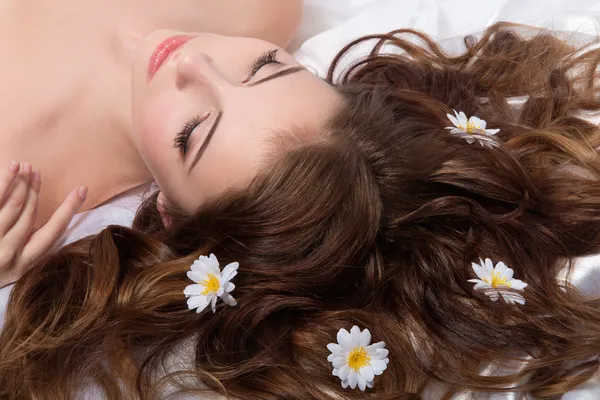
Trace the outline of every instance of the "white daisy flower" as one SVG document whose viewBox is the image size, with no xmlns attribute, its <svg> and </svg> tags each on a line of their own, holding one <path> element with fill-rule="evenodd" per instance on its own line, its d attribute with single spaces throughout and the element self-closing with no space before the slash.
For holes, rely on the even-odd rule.
<svg viewBox="0 0 600 400">
<path fill-rule="evenodd" d="M 195 309 L 198 314 L 210 304 L 213 312 L 216 313 L 216 302 L 219 297 L 227 304 L 234 307 L 237 303 L 230 293 L 235 289 L 235 285 L 229 281 L 237 275 L 239 264 L 236 262 L 228 264 L 221 272 L 218 260 L 213 253 L 209 257 L 201 256 L 193 264 L 187 274 L 188 278 L 197 283 L 186 286 L 184 291 L 189 309 Z"/>
<path fill-rule="evenodd" d="M 502 262 L 497 263 L 495 267 L 490 259 L 486 258 L 485 262 L 480 259 L 480 264 L 472 263 L 472 268 L 479 279 L 470 279 L 468 282 L 476 283 L 473 290 L 482 290 L 494 303 L 501 297 L 509 304 L 525 304 L 525 300 L 523 296 L 519 294 L 505 289 L 510 289 L 519 291 L 523 291 L 529 284 L 517 279 L 513 279 L 513 275 L 514 271 Z"/>
<path fill-rule="evenodd" d="M 368 387 L 372 389 L 375 376 L 381 375 L 386 368 L 389 361 L 387 357 L 389 352 L 385 347 L 385 342 L 379 342 L 371 345 L 371 335 L 368 329 L 361 331 L 358 326 L 353 326 L 349 332 L 345 329 L 340 329 L 337 334 L 337 339 L 338 343 L 331 343 L 326 346 L 331 353 L 327 358 L 333 365 L 333 375 L 339 377 L 343 388 L 349 387 L 353 389 L 357 387 L 363 391 Z"/>
<path fill-rule="evenodd" d="M 474 116 L 467 118 L 464 112 L 458 112 L 454 109 L 455 117 L 448 113 L 447 115 L 454 126 L 452 127 L 446 127 L 451 133 L 466 140 L 468 144 L 472 144 L 476 141 L 482 146 L 496 146 L 499 144 L 491 137 L 500 131 L 500 129 L 486 129 L 487 124 L 486 121 Z"/>
</svg>

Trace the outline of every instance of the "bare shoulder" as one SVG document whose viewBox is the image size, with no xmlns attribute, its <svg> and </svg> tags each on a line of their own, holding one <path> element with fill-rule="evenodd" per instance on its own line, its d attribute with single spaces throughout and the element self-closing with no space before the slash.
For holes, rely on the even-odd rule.
<svg viewBox="0 0 600 400">
<path fill-rule="evenodd" d="M 297 30 L 302 20 L 303 0 L 221 0 L 217 2 L 210 0 L 205 0 L 206 14 L 211 16 L 210 21 L 206 21 L 208 30 L 217 33 L 236 36 L 254 37 L 268 41 L 284 47 L 290 42 Z"/>
</svg>

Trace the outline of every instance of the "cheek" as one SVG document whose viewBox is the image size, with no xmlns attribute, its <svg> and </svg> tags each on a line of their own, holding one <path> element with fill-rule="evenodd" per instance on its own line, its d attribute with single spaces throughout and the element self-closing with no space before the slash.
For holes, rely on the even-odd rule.
<svg viewBox="0 0 600 400">
<path fill-rule="evenodd" d="M 176 150 L 173 147 L 173 135 L 175 134 L 170 132 L 169 116 L 168 109 L 165 105 L 169 102 L 160 101 L 154 101 L 145 105 L 137 116 L 136 121 L 136 130 L 139 150 L 145 162 L 153 174 L 157 174 L 175 160 L 177 156 Z"/>
<path fill-rule="evenodd" d="M 173 113 L 173 101 L 165 96 L 161 96 L 144 103 L 142 107 L 138 108 L 138 113 L 134 119 L 138 151 L 159 187 L 167 196 L 171 200 L 176 204 L 186 203 L 183 198 L 185 193 L 185 185 L 182 181 L 182 163 L 178 150 L 173 148 L 173 139 L 176 133 L 178 125 L 173 121 L 176 117 Z"/>
</svg>

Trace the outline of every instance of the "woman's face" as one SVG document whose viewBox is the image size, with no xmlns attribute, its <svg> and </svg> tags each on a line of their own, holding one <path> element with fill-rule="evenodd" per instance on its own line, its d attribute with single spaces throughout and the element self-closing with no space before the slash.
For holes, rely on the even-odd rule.
<svg viewBox="0 0 600 400">
<path fill-rule="evenodd" d="M 210 34 L 188 34 L 171 31 L 155 31 L 144 40 L 133 67 L 133 115 L 135 144 L 154 177 L 161 192 L 159 201 L 164 199 L 190 213 L 207 199 L 214 197 L 229 188 L 245 186 L 261 170 L 275 144 L 277 136 L 299 134 L 314 134 L 334 111 L 341 98 L 333 88 L 297 63 L 289 54 L 270 43 L 255 39 L 221 36 Z"/>
</svg>

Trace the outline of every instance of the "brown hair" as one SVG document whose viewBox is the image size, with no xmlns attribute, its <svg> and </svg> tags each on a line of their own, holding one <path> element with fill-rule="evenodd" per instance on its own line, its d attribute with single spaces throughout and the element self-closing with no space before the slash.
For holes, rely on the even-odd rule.
<svg viewBox="0 0 600 400">
<path fill-rule="evenodd" d="M 325 140 L 306 141 L 285 149 L 246 189 L 225 193 L 167 231 L 160 226 L 154 197 L 142 206 L 132 229 L 114 226 L 65 248 L 26 274 L 14 287 L 0 340 L 0 399 L 71 399 L 84 381 L 100 385 L 106 398 L 161 398 L 161 388 L 154 371 L 186 340 L 196 368 L 166 375 L 183 389 L 201 392 L 203 388 L 243 399 L 419 398 L 428 383 L 440 383 L 451 392 L 466 389 L 491 391 L 516 390 L 542 397 L 558 395 L 589 379 L 597 371 L 600 348 L 600 301 L 584 297 L 556 276 L 573 258 L 600 251 L 600 161 L 596 150 L 600 144 L 600 128 L 579 117 L 584 110 L 599 110 L 596 75 L 600 51 L 579 51 L 545 32 L 523 39 L 509 24 L 497 24 L 478 38 L 466 37 L 466 53 L 451 57 L 427 36 L 409 29 L 360 39 L 345 47 L 341 55 L 370 38 L 379 40 L 372 53 L 346 71 L 334 84 L 347 101 L 317 135 Z M 388 369 L 375 379 L 375 387 L 365 392 L 342 389 L 327 360 L 327 343 L 334 342 L 337 330 L 355 325 L 370 329 L 375 341 L 384 341 L 390 351 Z M 221 263 L 240 262 L 234 295 L 239 304 L 232 308 L 219 303 L 217 313 L 188 311 L 182 291 L 189 282 L 184 274 L 197 256 L 213 252 Z M 471 263 L 481 257 L 506 262 L 527 284 L 524 306 L 492 303 L 473 291 Z M 497 148 L 470 145 L 445 131 L 452 108 L 485 119 L 490 127 L 499 128 Z M 527 363 L 506 376 L 481 376 L 483 364 L 511 365 L 521 359 Z M 508 99 L 526 95 L 521 111 L 510 106 Z M 403 54 L 382 54 L 383 44 L 396 46 Z M 331 66 L 329 80 L 335 75 L 339 58 Z"/>
</svg>

